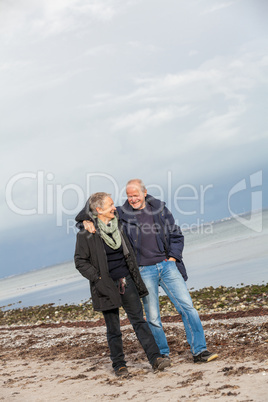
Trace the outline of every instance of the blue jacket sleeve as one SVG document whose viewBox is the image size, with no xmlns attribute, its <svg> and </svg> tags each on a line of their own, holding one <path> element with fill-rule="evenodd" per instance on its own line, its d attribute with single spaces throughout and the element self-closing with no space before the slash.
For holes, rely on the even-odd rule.
<svg viewBox="0 0 268 402">
<path fill-rule="evenodd" d="M 168 257 L 172 257 L 176 259 L 177 261 L 181 261 L 182 259 L 182 254 L 184 246 L 184 237 L 179 226 L 175 224 L 175 221 L 173 216 L 171 212 L 165 207 L 164 209 L 165 221 L 165 232 L 168 247 L 167 251 L 168 255 Z"/>
</svg>

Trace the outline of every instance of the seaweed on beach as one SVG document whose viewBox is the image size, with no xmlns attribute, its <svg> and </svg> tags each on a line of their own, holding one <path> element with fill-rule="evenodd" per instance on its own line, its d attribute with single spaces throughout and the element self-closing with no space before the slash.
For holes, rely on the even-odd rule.
<svg viewBox="0 0 268 402">
<path fill-rule="evenodd" d="M 237 287 L 226 287 L 222 286 L 215 288 L 211 286 L 198 290 L 191 290 L 190 293 L 195 307 L 201 315 L 206 314 L 211 314 L 230 313 L 238 311 L 261 310 L 268 312 L 268 283 L 261 285 L 253 285 Z M 70 322 L 93 321 L 102 320 L 102 313 L 93 311 L 91 300 L 88 301 L 77 305 L 73 304 L 69 305 L 57 306 L 52 303 L 39 306 L 11 309 L 6 310 L 7 306 L 0 307 L 0 326 L 11 325 L 39 325 L 53 323 L 58 324 L 64 322 Z M 166 317 L 178 315 L 176 310 L 167 296 L 160 296 L 160 305 L 161 315 Z M 120 312 L 121 319 L 126 319 L 126 314 L 121 307 Z"/>
</svg>

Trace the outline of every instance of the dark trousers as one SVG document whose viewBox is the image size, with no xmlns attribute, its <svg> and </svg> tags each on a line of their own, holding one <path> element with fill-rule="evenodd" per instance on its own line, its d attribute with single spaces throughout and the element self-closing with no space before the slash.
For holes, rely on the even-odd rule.
<svg viewBox="0 0 268 402">
<path fill-rule="evenodd" d="M 135 285 L 130 275 L 126 277 L 127 282 L 125 292 L 121 297 L 122 305 L 135 332 L 138 339 L 144 350 L 152 366 L 156 358 L 161 356 L 159 349 L 148 325 L 143 316 L 143 311 L 141 302 Z M 121 367 L 126 365 L 126 363 L 123 351 L 122 336 L 120 328 L 119 309 L 115 307 L 115 309 L 104 311 L 103 313 L 107 329 L 107 339 L 110 351 L 110 356 L 112 361 L 112 365 L 115 371 Z"/>
</svg>

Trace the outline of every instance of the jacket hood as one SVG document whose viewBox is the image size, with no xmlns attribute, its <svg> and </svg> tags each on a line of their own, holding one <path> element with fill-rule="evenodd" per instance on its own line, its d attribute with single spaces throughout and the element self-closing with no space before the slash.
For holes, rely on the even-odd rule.
<svg viewBox="0 0 268 402">
<path fill-rule="evenodd" d="M 93 219 L 92 213 L 89 207 L 89 202 L 87 201 L 84 208 L 81 210 L 75 218 L 76 221 L 78 222 L 82 222 L 84 220 L 88 220 L 89 218 Z"/>
<path fill-rule="evenodd" d="M 89 202 L 87 201 L 84 207 L 74 219 L 78 222 L 77 226 L 80 230 L 81 227 L 79 226 L 82 221 L 86 220 L 90 220 L 94 222 L 94 218 L 92 213 L 89 207 Z M 164 209 L 165 205 L 165 202 L 159 200 L 152 196 L 148 194 L 147 193 L 146 199 L 145 197 L 147 203 L 149 204 L 155 213 L 160 212 Z M 126 200 L 123 206 L 117 207 L 117 208 L 118 212 L 114 213 L 118 219 L 118 213 L 119 211 L 119 215 L 120 219 L 125 213 L 128 216 L 133 216 L 133 211 L 135 211 L 132 207 L 127 200 Z"/>
<path fill-rule="evenodd" d="M 159 212 L 163 210 L 165 206 L 165 202 L 159 200 L 152 196 L 148 194 L 147 195 L 145 199 L 147 204 L 148 203 L 155 212 L 157 211 Z M 129 203 L 128 200 L 126 200 L 122 207 L 119 207 L 122 214 L 132 215 L 134 209 L 132 207 Z"/>
</svg>

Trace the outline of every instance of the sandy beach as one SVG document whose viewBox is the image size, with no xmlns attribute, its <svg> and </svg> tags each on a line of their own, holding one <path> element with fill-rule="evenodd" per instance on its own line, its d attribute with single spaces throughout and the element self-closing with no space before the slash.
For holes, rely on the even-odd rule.
<svg viewBox="0 0 268 402">
<path fill-rule="evenodd" d="M 175 315 L 163 317 L 164 325 L 171 351 L 172 366 L 163 372 L 153 372 L 139 344 L 127 319 L 122 319 L 122 330 L 125 352 L 130 375 L 127 379 L 117 379 L 112 370 L 106 339 L 105 328 L 102 319 L 76 322 L 46 323 L 39 325 L 0 326 L 1 380 L 0 400 L 8 401 L 43 402 L 50 400 L 55 401 L 110 401 L 114 400 L 159 401 L 213 401 L 218 399 L 222 401 L 266 401 L 268 381 L 268 308 L 260 308 L 247 311 L 205 314 L 201 315 L 209 350 L 216 351 L 219 355 L 218 359 L 210 363 L 198 365 L 193 363 L 191 354 L 185 337 L 184 328 L 179 316 Z"/>
</svg>

